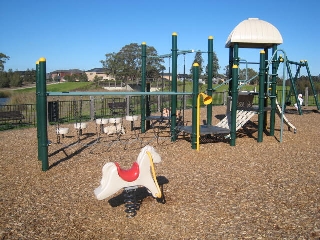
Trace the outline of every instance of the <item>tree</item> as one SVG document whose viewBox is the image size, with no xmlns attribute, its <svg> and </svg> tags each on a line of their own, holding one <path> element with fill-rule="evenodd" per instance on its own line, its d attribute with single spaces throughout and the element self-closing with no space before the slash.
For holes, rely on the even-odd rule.
<svg viewBox="0 0 320 240">
<path fill-rule="evenodd" d="M 10 87 L 21 87 L 22 85 L 22 81 L 23 83 L 21 76 L 20 78 L 20 74 L 17 72 L 13 72 L 11 68 L 8 72 L 8 77 L 10 80 Z"/>
<path fill-rule="evenodd" d="M 101 82 L 103 78 L 96 75 L 95 76 L 93 80 L 93 82 L 97 85 L 95 86 L 99 86 L 100 80 Z"/>
<path fill-rule="evenodd" d="M 229 65 L 226 65 L 224 69 L 224 74 L 228 79 L 229 77 Z"/>
<path fill-rule="evenodd" d="M 250 82 L 250 84 L 255 85 L 259 84 L 259 78 L 258 74 L 255 70 L 251 68 L 247 68 L 241 69 L 239 67 L 238 78 L 240 80 L 246 80 L 253 79 Z M 229 65 L 226 65 L 224 69 L 225 70 L 224 74 L 229 78 Z"/>
<path fill-rule="evenodd" d="M 190 69 L 190 74 L 193 74 L 193 65 L 194 63 L 198 63 L 199 65 L 199 74 L 201 75 L 203 72 L 203 62 L 204 62 L 202 57 L 202 53 L 200 52 L 196 52 L 194 59 L 194 60 Z"/>
<path fill-rule="evenodd" d="M 10 79 L 8 77 L 8 73 L 3 71 L 0 71 L 0 88 L 6 88 L 10 87 Z"/>
<path fill-rule="evenodd" d="M 7 62 L 5 61 L 10 59 L 10 57 L 0 52 L 0 72 L 4 71 L 4 64 Z"/>
<path fill-rule="evenodd" d="M 195 57 L 195 58 L 191 67 L 190 72 L 192 75 L 192 67 L 194 63 L 198 63 L 199 65 L 199 70 L 200 76 L 203 73 L 204 69 L 203 65 L 204 63 L 201 52 L 196 52 Z M 213 52 L 213 60 L 211 64 L 212 64 L 213 77 L 217 77 L 219 73 L 218 72 L 219 68 L 220 70 L 219 61 L 215 52 Z M 208 75 L 208 63 L 205 68 L 205 74 Z"/>
<path fill-rule="evenodd" d="M 117 69 L 116 58 L 115 60 L 116 54 L 116 53 L 112 52 L 114 53 L 109 53 L 105 54 L 106 58 L 107 59 L 103 60 L 100 61 L 107 74 L 111 75 L 116 76 Z"/>
<path fill-rule="evenodd" d="M 69 82 L 75 82 L 75 77 L 72 75 L 66 75 L 62 78 L 66 81 Z"/>
<path fill-rule="evenodd" d="M 259 83 L 259 78 L 258 74 L 254 69 L 250 68 L 246 68 L 242 69 L 239 69 L 239 80 L 246 80 L 253 79 L 250 82 L 250 84 L 254 85 L 258 85 Z"/>
<path fill-rule="evenodd" d="M 220 68 L 219 61 L 215 52 L 213 52 L 213 56 L 212 69 L 213 73 L 212 73 L 214 78 L 218 77 L 219 73 L 218 74 L 218 70 L 220 70 Z M 208 76 L 208 64 L 206 67 L 206 73 Z"/>
<path fill-rule="evenodd" d="M 35 70 L 31 69 L 33 70 L 28 69 L 24 72 L 24 76 L 23 81 L 28 83 L 32 83 L 36 81 L 36 74 Z"/>
<path fill-rule="evenodd" d="M 88 82 L 88 78 L 87 74 L 83 73 L 78 75 L 78 80 L 81 82 Z"/>
<path fill-rule="evenodd" d="M 161 72 L 165 70 L 165 66 L 162 65 L 164 62 L 163 58 L 156 57 L 158 56 L 158 54 L 155 48 L 151 46 L 147 46 L 146 53 L 147 53 L 146 68 L 146 77 L 149 78 L 160 78 Z"/>
<path fill-rule="evenodd" d="M 118 53 L 106 53 L 106 59 L 100 61 L 105 69 L 107 74 L 113 75 L 119 80 L 123 80 L 125 81 L 130 80 L 132 81 L 141 76 L 141 67 L 142 63 L 141 56 L 141 46 L 136 43 L 132 43 L 124 46 Z M 157 57 L 157 52 L 155 48 L 151 46 L 147 46 L 146 50 L 147 54 L 146 69 L 146 74 L 148 78 L 152 78 L 160 76 L 160 72 L 163 67 L 160 63 L 164 61 L 161 58 Z"/>
</svg>

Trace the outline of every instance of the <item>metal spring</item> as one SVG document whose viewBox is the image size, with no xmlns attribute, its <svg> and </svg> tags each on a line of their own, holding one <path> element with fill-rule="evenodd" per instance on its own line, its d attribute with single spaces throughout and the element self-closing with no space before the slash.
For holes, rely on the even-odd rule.
<svg viewBox="0 0 320 240">
<path fill-rule="evenodd" d="M 125 211 L 127 213 L 127 217 L 130 218 L 136 216 L 137 212 L 137 211 L 139 208 L 139 204 L 137 203 L 136 196 L 136 189 L 139 187 L 135 186 L 132 186 L 134 187 L 128 187 L 124 189 L 125 191 L 124 195 L 125 199 L 124 198 L 125 208 L 126 208 Z"/>
</svg>

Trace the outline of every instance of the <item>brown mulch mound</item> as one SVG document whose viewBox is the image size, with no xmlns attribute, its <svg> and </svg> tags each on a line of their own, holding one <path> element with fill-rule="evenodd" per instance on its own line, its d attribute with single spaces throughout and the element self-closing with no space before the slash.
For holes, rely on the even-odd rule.
<svg viewBox="0 0 320 240">
<path fill-rule="evenodd" d="M 257 116 L 253 117 L 244 128 L 239 130 L 235 146 L 231 146 L 223 136 L 214 136 L 201 139 L 200 151 L 193 150 L 188 136 L 179 135 L 177 142 L 171 142 L 165 128 L 157 141 L 151 129 L 145 134 L 138 135 L 143 145 L 150 143 L 162 157 L 162 162 L 155 165 L 157 177 L 163 188 L 165 200 L 160 204 L 143 188 L 137 189 L 137 197 L 140 207 L 135 217 L 127 219 L 123 202 L 124 198 L 122 191 L 107 199 L 100 201 L 96 200 L 93 190 L 99 186 L 104 163 L 118 161 L 123 168 L 128 168 L 137 157 L 141 147 L 127 124 L 127 132 L 121 139 L 110 144 L 116 138 L 103 134 L 97 144 L 97 129 L 94 122 L 90 123 L 78 142 L 76 132 L 71 125 L 68 135 L 61 139 L 61 144 L 56 143 L 55 126 L 50 126 L 48 132 L 52 144 L 49 148 L 49 156 L 50 169 L 45 172 L 41 171 L 41 162 L 37 160 L 37 136 L 35 128 L 0 132 L 1 142 L 1 191 L 0 196 L 1 202 L 0 233 L 1 239 L 246 239 L 320 239 L 320 113 L 309 111 L 300 116 L 295 112 L 285 115 L 297 129 L 296 135 L 284 125 L 282 141 L 280 143 L 280 121 L 277 116 L 275 136 L 264 135 L 261 143 L 257 143 Z M 213 125 L 225 114 L 225 107 L 213 107 Z M 186 123 L 191 125 L 191 113 L 186 111 Z M 206 110 L 202 109 L 202 117 L 206 117 Z"/>
</svg>

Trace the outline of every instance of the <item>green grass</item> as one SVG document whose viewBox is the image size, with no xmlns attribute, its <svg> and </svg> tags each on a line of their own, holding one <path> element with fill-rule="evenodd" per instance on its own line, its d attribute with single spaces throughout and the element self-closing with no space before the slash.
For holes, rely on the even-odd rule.
<svg viewBox="0 0 320 240">
<path fill-rule="evenodd" d="M 95 88 L 95 84 L 91 82 L 66 82 L 62 83 L 52 84 L 47 84 L 47 92 L 52 92 L 73 91 L 86 90 Z M 36 90 L 35 86 L 31 88 L 19 89 L 13 91 L 13 93 L 26 93 L 35 92 Z"/>
<path fill-rule="evenodd" d="M 66 83 L 51 84 L 47 84 L 47 92 L 60 92 L 79 91 L 85 91 L 89 90 L 96 89 L 96 85 L 94 83 L 90 82 L 64 82 Z M 35 103 L 36 94 L 36 88 L 34 87 L 30 87 L 32 88 L 27 88 L 14 90 L 10 91 L 10 100 L 9 104 L 21 104 L 26 103 L 31 104 Z"/>
<path fill-rule="evenodd" d="M 6 90 L 4 91 L 0 91 L 0 98 L 9 98 L 12 94 L 10 91 Z"/>
</svg>

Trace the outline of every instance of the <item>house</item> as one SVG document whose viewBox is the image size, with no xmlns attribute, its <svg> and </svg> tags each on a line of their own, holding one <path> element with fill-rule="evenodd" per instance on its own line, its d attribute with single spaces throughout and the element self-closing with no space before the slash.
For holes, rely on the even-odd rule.
<svg viewBox="0 0 320 240">
<path fill-rule="evenodd" d="M 109 74 L 107 74 L 105 69 L 103 68 L 94 68 L 85 72 L 88 78 L 88 81 L 93 81 L 96 76 L 102 78 L 102 80 L 114 80 L 115 78 L 115 77 Z"/>
<path fill-rule="evenodd" d="M 50 73 L 51 77 L 52 80 L 56 80 L 58 81 L 63 80 L 64 77 L 67 76 L 75 74 L 80 74 L 80 75 L 84 73 L 84 72 L 78 69 L 72 69 L 68 70 L 57 70 Z"/>
</svg>

